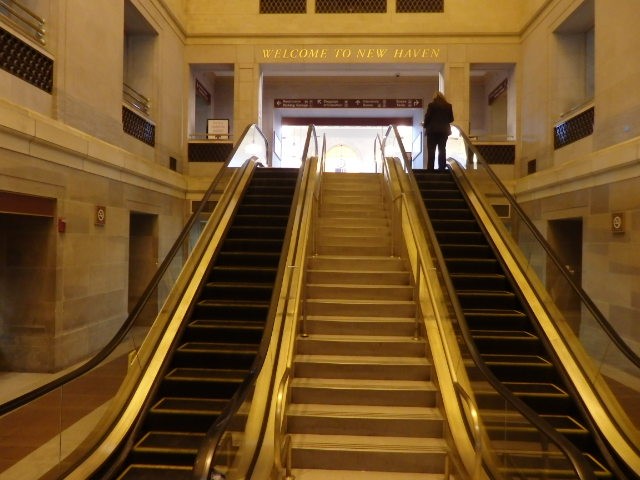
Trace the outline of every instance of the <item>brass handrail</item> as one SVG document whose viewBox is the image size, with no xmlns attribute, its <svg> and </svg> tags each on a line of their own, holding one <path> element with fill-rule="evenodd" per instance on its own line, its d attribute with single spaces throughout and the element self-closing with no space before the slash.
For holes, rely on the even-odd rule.
<svg viewBox="0 0 640 480">
<path fill-rule="evenodd" d="M 42 46 L 46 45 L 45 36 L 46 32 L 44 19 L 18 1 L 14 0 L 0 0 L 0 11 L 6 10 L 5 19 L 15 28 L 23 33 L 36 39 Z"/>
<path fill-rule="evenodd" d="M 146 116 L 149 116 L 151 103 L 150 99 L 139 92 L 127 84 L 123 82 L 123 101 L 128 105 L 132 107 L 136 110 L 142 113 Z"/>
</svg>

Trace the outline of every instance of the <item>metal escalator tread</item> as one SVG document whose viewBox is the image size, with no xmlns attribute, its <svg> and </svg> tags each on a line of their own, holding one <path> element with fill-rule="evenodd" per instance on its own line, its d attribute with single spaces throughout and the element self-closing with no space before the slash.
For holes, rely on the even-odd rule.
<svg viewBox="0 0 640 480">
<path fill-rule="evenodd" d="M 192 468 L 188 466 L 162 465 L 164 464 L 153 465 L 131 464 L 116 480 L 192 480 Z"/>
<path fill-rule="evenodd" d="M 185 325 L 167 360 L 167 365 L 148 408 L 142 416 L 139 431 L 121 471 L 121 480 L 165 479 L 170 480 L 190 479 L 196 455 L 205 434 L 245 379 L 256 356 L 266 323 L 290 210 L 298 176 L 298 169 L 258 169 L 254 172 L 218 252 L 203 280 L 203 284 L 184 321 Z M 239 412 L 229 428 L 242 429 L 247 413 Z"/>
<path fill-rule="evenodd" d="M 592 458 L 598 476 L 611 476 L 603 466 L 602 457 L 591 434 L 586 428 L 575 399 L 571 398 L 566 389 L 561 383 L 558 367 L 553 364 L 544 344 L 534 334 L 533 319 L 529 318 L 522 307 L 513 287 L 509 285 L 511 295 L 507 298 L 502 280 L 495 280 L 500 275 L 507 276 L 494 254 L 488 255 L 488 242 L 476 220 L 451 220 L 436 218 L 432 223 L 454 286 L 478 351 L 488 366 L 502 383 L 538 413 L 551 420 L 553 425 L 576 445 L 579 450 Z M 439 173 L 414 170 L 427 212 L 435 211 L 435 217 L 441 217 L 442 209 L 455 203 L 457 209 L 462 207 L 461 199 L 467 204 L 450 171 Z M 488 392 L 482 393 L 477 392 L 480 410 L 500 408 L 501 400 Z M 527 332 L 532 336 L 526 339 L 527 350 L 518 351 L 513 345 L 525 345 L 524 340 L 516 342 L 510 333 L 497 333 L 516 330 Z M 569 473 L 551 470 L 549 472 L 560 476 Z"/>
</svg>

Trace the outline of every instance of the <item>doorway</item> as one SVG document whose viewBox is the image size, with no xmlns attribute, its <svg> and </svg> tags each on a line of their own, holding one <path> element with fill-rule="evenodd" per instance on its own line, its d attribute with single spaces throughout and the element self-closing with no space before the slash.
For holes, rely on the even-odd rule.
<svg viewBox="0 0 640 480">
<path fill-rule="evenodd" d="M 583 240 L 583 218 L 571 218 L 567 219 L 552 220 L 548 221 L 548 241 L 562 263 L 569 272 L 578 287 L 582 285 L 582 262 Z M 563 285 L 556 269 L 548 265 L 547 272 L 548 284 L 554 300 L 563 313 L 575 333 L 579 335 L 580 321 L 580 300 L 576 293 L 566 288 L 553 288 L 554 285 Z"/>
<path fill-rule="evenodd" d="M 157 269 L 158 257 L 158 222 L 157 215 L 134 212 L 130 212 L 129 264 L 128 312 L 130 313 L 142 295 Z M 158 308 L 157 295 L 150 299 L 143 313 L 142 324 L 147 325 L 151 324 L 157 315 Z"/>
</svg>

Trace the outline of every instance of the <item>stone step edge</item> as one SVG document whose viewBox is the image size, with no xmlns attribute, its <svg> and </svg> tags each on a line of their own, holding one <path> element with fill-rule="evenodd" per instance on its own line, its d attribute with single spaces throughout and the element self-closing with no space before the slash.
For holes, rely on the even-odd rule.
<svg viewBox="0 0 640 480">
<path fill-rule="evenodd" d="M 433 381 L 425 380 L 393 380 L 351 379 L 304 377 L 294 377 L 291 382 L 292 388 L 308 388 L 344 390 L 366 390 L 389 391 L 414 391 L 437 392 L 439 391 Z"/>
<path fill-rule="evenodd" d="M 386 406 L 366 405 L 332 404 L 289 403 L 287 410 L 287 415 L 292 416 L 305 417 L 346 418 L 352 419 L 361 418 L 383 420 L 416 420 L 439 421 L 443 421 L 443 415 L 438 407 L 414 406 Z"/>
<path fill-rule="evenodd" d="M 322 315 L 313 314 L 315 315 L 307 315 L 306 319 L 307 321 L 322 322 L 349 323 L 388 323 L 415 324 L 416 322 L 415 318 L 411 317 L 372 317 L 364 316 L 360 317 L 352 316 Z"/>
<path fill-rule="evenodd" d="M 372 471 L 340 470 L 308 469 L 301 469 L 293 468 L 292 473 L 296 480 L 325 480 L 329 479 L 352 480 L 444 480 L 444 474 L 392 472 Z"/>
<path fill-rule="evenodd" d="M 349 364 L 356 365 L 369 365 L 388 366 L 392 365 L 399 366 L 417 366 L 430 367 L 434 364 L 423 356 L 409 357 L 411 356 L 381 356 L 359 355 L 330 355 L 308 354 L 299 354 L 294 357 L 294 362 L 301 363 L 321 363 L 341 365 L 345 365 Z"/>
<path fill-rule="evenodd" d="M 302 448 L 331 451 L 333 450 L 371 452 L 401 452 L 427 454 L 432 453 L 447 454 L 447 446 L 445 440 L 441 438 L 425 437 L 384 437 L 337 435 L 303 434 L 291 434 L 291 448 Z"/>
</svg>

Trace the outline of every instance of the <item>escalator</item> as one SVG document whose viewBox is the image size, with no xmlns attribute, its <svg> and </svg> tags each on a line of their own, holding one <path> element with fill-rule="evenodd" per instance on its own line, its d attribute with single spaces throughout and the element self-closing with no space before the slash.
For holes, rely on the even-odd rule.
<svg viewBox="0 0 640 480">
<path fill-rule="evenodd" d="M 522 300 L 512 278 L 491 245 L 450 170 L 439 172 L 413 170 L 414 175 L 438 242 L 456 295 L 475 346 L 485 363 L 502 383 L 557 430 L 565 435 L 583 454 L 592 465 L 595 473 L 600 478 L 619 477 L 605 449 L 600 448 L 598 438 L 590 426 L 581 405 L 549 347 L 538 329 L 535 319 L 527 304 Z M 487 411 L 500 411 L 500 401 L 495 395 L 484 393 L 480 386 L 475 393 L 480 409 Z M 527 432 L 519 431 L 515 424 L 510 441 L 526 440 Z M 496 415 L 496 422 L 505 422 L 504 418 Z M 485 421 L 490 432 L 492 424 Z"/>
<path fill-rule="evenodd" d="M 103 468 L 101 475 L 124 480 L 155 478 L 170 479 L 190 479 L 198 449 L 211 425 L 221 413 L 249 372 L 263 337 L 273 294 L 290 212 L 299 173 L 298 169 L 256 168 L 218 251 L 210 265 L 161 371 L 146 407 L 135 427 L 128 448 L 124 448 L 115 459 Z M 244 425 L 233 425 L 239 430 Z"/>
</svg>

